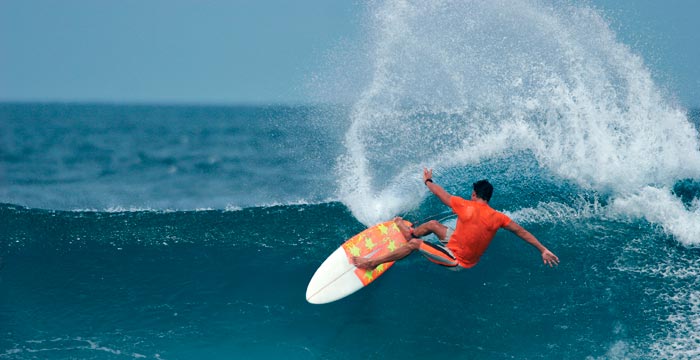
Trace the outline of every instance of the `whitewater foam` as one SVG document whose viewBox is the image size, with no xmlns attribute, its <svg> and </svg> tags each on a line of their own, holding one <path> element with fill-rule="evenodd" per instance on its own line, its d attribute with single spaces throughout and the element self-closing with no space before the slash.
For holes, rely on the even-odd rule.
<svg viewBox="0 0 700 360">
<path fill-rule="evenodd" d="M 610 198 L 607 205 L 600 202 L 598 198 L 589 199 L 581 197 L 569 204 L 555 201 L 551 202 L 540 202 L 534 207 L 527 207 L 505 213 L 518 222 L 543 224 L 552 223 L 558 223 L 597 218 L 628 222 L 644 220 L 654 225 L 664 233 L 671 236 L 686 247 L 700 247 L 700 199 L 695 198 L 689 206 L 685 205 L 681 199 L 673 194 L 669 189 L 646 186 L 638 191 L 628 194 L 623 194 Z"/>
<path fill-rule="evenodd" d="M 69 210 L 70 212 L 79 213 L 83 212 L 90 213 L 112 213 L 116 214 L 121 213 L 164 213 L 187 212 L 205 212 L 222 210 L 228 212 L 237 212 L 245 209 L 260 208 L 267 208 L 285 206 L 306 206 L 326 204 L 338 201 L 332 198 L 317 201 L 309 201 L 301 198 L 299 199 L 282 202 L 269 202 L 245 207 L 233 204 L 228 204 L 222 209 L 211 207 L 198 207 L 190 209 L 188 208 L 183 209 L 165 208 L 138 207 L 134 206 L 112 206 L 104 209 L 90 208 L 78 208 Z M 21 206 L 21 208 L 26 208 Z"/>
<path fill-rule="evenodd" d="M 635 219 L 644 219 L 659 226 L 668 234 L 673 236 L 684 245 L 692 247 L 700 246 L 700 209 L 697 198 L 689 208 L 677 197 L 673 195 L 669 189 L 647 186 L 634 193 L 617 197 L 611 202 L 610 207 L 613 213 L 620 217 L 625 217 Z"/>
<path fill-rule="evenodd" d="M 601 204 L 597 198 L 590 200 L 581 197 L 572 205 L 559 202 L 540 202 L 534 207 L 523 208 L 512 212 L 504 212 L 514 220 L 520 223 L 538 223 L 536 224 L 560 223 L 593 218 L 604 216 L 608 210 L 605 206 Z"/>
<path fill-rule="evenodd" d="M 666 298 L 672 304 L 675 309 L 674 313 L 668 316 L 665 320 L 672 325 L 672 329 L 665 338 L 660 339 L 652 346 L 652 350 L 657 358 L 673 358 L 694 359 L 700 357 L 700 314 L 700 291 L 696 290 L 681 291 Z"/>
</svg>

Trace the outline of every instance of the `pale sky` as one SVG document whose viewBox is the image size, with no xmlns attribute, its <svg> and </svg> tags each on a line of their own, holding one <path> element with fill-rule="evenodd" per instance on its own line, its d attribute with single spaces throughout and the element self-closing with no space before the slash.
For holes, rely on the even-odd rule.
<svg viewBox="0 0 700 360">
<path fill-rule="evenodd" d="M 241 0 L 228 1 L 142 0 L 105 1 L 101 0 L 0 0 L 0 101 L 21 101 L 251 104 L 288 104 L 313 102 L 303 89 L 308 79 L 324 62 L 324 58 L 333 47 L 344 41 L 356 41 L 360 35 L 363 4 L 359 1 L 305 0 L 301 1 Z M 595 0 L 588 3 L 603 11 L 621 40 L 644 58 L 661 87 L 669 89 L 685 107 L 700 107 L 700 7 L 700 2 L 689 0 L 667 1 L 639 0 Z"/>
</svg>

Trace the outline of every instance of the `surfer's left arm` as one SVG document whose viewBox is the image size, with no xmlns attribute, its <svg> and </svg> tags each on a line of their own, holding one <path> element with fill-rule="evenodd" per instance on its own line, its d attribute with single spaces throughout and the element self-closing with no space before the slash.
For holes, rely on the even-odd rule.
<svg viewBox="0 0 700 360">
<path fill-rule="evenodd" d="M 536 237 L 514 221 L 511 220 L 504 228 L 512 232 L 519 237 L 536 248 L 540 251 L 542 257 L 543 263 L 551 267 L 555 266 L 559 264 L 559 260 L 557 256 L 550 251 L 543 245 L 538 241 Z"/>
</svg>

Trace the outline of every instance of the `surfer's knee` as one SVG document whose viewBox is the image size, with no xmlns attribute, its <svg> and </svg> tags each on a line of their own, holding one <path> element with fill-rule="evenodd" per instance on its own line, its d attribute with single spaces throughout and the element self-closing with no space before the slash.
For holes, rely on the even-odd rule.
<svg viewBox="0 0 700 360">
<path fill-rule="evenodd" d="M 406 246 L 413 251 L 418 250 L 423 242 L 424 241 L 418 238 L 414 238 L 407 242 Z"/>
<path fill-rule="evenodd" d="M 436 220 L 432 220 L 427 223 L 426 224 L 428 229 L 437 236 L 440 240 L 444 240 L 446 236 L 447 231 L 448 227 L 441 223 Z"/>
<path fill-rule="evenodd" d="M 441 223 L 436 220 L 430 220 L 427 224 L 429 229 L 434 233 L 440 233 L 445 231 L 443 230 L 447 229 L 447 227 Z"/>
<path fill-rule="evenodd" d="M 432 229 L 436 228 L 443 225 L 436 220 L 431 220 L 427 222 L 427 225 Z"/>
<path fill-rule="evenodd" d="M 395 217 L 394 221 L 397 226 L 399 230 L 407 241 L 411 239 L 413 237 L 413 233 L 412 229 L 408 227 L 404 220 L 400 217 Z"/>
</svg>

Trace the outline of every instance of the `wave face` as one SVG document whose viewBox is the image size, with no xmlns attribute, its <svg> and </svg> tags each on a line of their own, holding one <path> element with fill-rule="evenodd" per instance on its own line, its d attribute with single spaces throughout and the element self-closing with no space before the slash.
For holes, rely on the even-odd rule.
<svg viewBox="0 0 700 360">
<path fill-rule="evenodd" d="M 153 359 L 230 358 L 357 359 L 399 356 L 414 359 L 442 356 L 497 359 L 515 357 L 529 358 L 645 358 L 692 358 L 697 356 L 698 287 L 699 251 L 677 245 L 648 222 L 611 219 L 601 215 L 605 207 L 594 202 L 568 207 L 558 202 L 542 202 L 536 207 L 509 213 L 557 252 L 563 263 L 555 270 L 541 266 L 536 252 L 509 234 L 499 233 L 477 268 L 452 273 L 417 256 L 409 257 L 367 288 L 343 300 L 323 306 L 309 305 L 304 299 L 305 287 L 316 268 L 341 242 L 364 228 L 341 203 L 266 207 L 237 210 L 108 212 L 39 210 L 0 204 L 0 322 L 0 359 L 100 359 L 145 358 Z"/>
</svg>

